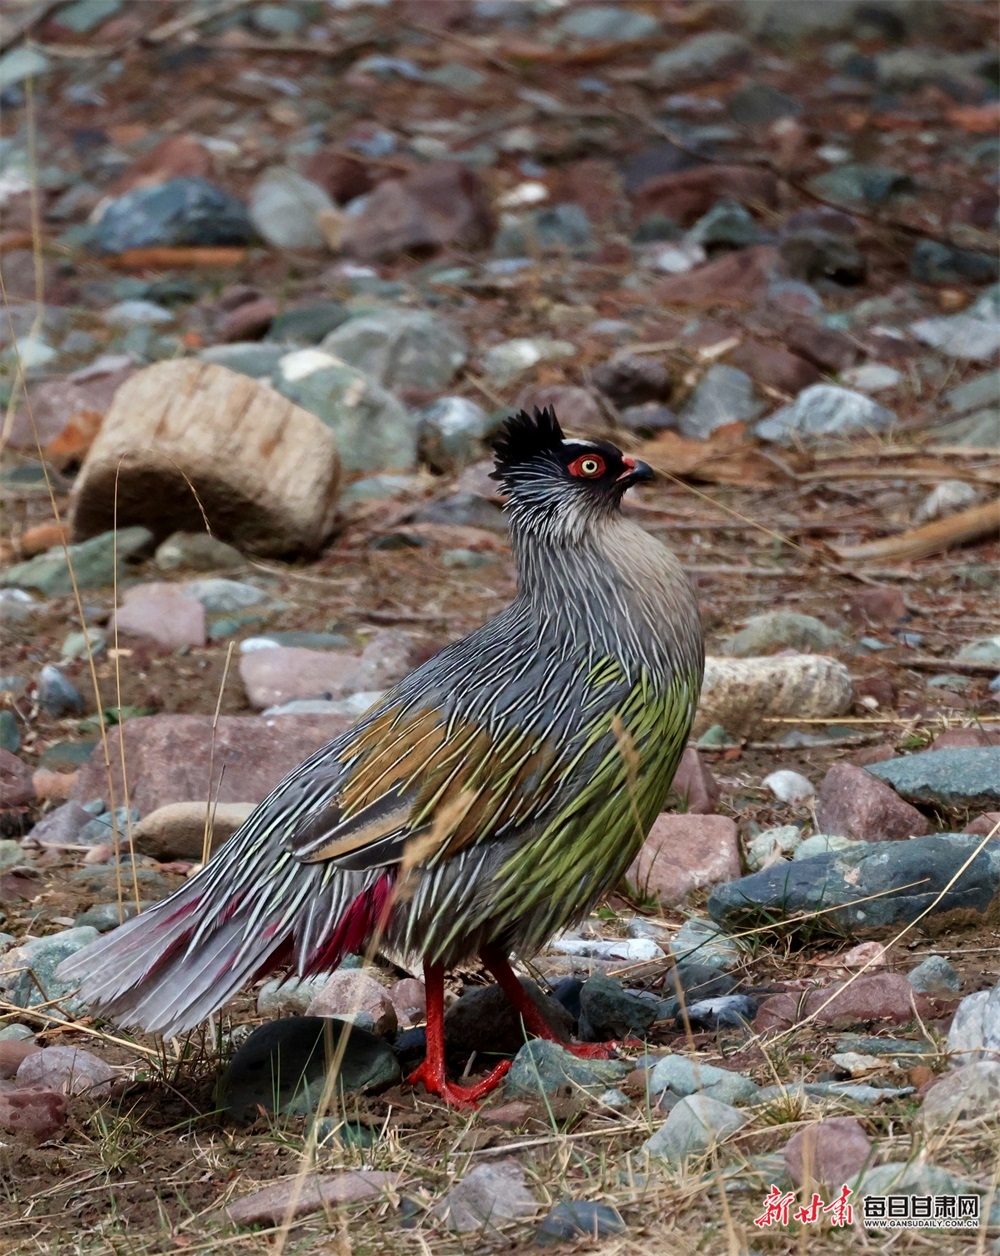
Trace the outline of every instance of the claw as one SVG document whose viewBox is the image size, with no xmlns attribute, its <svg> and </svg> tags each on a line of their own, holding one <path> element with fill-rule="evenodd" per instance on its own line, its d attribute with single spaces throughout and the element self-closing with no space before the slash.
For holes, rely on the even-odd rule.
<svg viewBox="0 0 1000 1256">
<path fill-rule="evenodd" d="M 435 1070 L 426 1059 L 421 1065 L 410 1074 L 407 1080 L 410 1085 L 423 1084 L 428 1093 L 438 1096 L 451 1106 L 460 1109 L 474 1109 L 484 1097 L 497 1087 L 511 1066 L 511 1061 L 505 1060 L 494 1067 L 482 1080 L 471 1086 L 465 1087 L 449 1082 L 444 1075 Z"/>
</svg>

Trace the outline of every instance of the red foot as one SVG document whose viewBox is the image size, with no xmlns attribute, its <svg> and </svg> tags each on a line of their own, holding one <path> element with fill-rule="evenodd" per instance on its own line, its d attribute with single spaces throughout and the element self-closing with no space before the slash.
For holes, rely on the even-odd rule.
<svg viewBox="0 0 1000 1256">
<path fill-rule="evenodd" d="M 603 1043 L 586 1044 L 582 1043 L 559 1043 L 563 1048 L 578 1058 L 604 1060 L 617 1058 L 620 1052 L 624 1048 L 634 1049 L 644 1047 L 642 1043 L 635 1039 L 628 1039 L 621 1041 L 610 1041 Z"/>
<path fill-rule="evenodd" d="M 426 1059 L 419 1067 L 410 1074 L 407 1080 L 411 1086 L 422 1082 L 428 1093 L 438 1096 L 451 1106 L 460 1109 L 475 1108 L 484 1097 L 497 1087 L 511 1066 L 511 1061 L 505 1060 L 493 1068 L 482 1080 L 471 1086 L 465 1087 L 449 1082 L 442 1072 L 435 1069 Z"/>
</svg>

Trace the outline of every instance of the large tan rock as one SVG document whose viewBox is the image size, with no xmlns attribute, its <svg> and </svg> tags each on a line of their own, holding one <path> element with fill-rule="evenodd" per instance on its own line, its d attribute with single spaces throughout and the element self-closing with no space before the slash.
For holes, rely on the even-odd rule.
<svg viewBox="0 0 1000 1256">
<path fill-rule="evenodd" d="M 186 359 L 155 364 L 128 379 L 118 390 L 75 484 L 71 518 L 75 537 L 86 538 L 115 527 L 115 497 L 117 491 L 117 526 L 144 524 L 161 539 L 178 530 L 205 531 L 205 517 L 213 534 L 253 553 L 277 555 L 317 552 L 332 530 L 340 478 L 340 462 L 332 433 L 318 418 L 260 382 L 217 365 Z"/>
</svg>

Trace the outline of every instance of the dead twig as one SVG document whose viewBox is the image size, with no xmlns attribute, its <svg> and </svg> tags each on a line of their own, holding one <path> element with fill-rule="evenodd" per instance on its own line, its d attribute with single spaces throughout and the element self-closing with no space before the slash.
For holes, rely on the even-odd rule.
<svg viewBox="0 0 1000 1256">
<path fill-rule="evenodd" d="M 933 555 L 965 542 L 992 537 L 1000 532 L 1000 497 L 991 502 L 891 537 L 851 547 L 839 548 L 831 547 L 840 559 L 848 561 L 885 560 L 915 560 Z"/>
</svg>

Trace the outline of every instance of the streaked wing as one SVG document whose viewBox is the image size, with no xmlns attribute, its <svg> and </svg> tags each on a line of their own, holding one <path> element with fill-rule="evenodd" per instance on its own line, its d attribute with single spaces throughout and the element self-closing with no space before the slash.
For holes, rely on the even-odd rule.
<svg viewBox="0 0 1000 1256">
<path fill-rule="evenodd" d="M 558 787 L 559 746 L 536 731 L 510 727 L 498 742 L 482 722 L 453 712 L 449 717 L 433 707 L 404 704 L 385 708 L 342 745 L 340 775 L 324 806 L 305 815 L 284 839 L 285 848 L 302 862 L 328 861 L 336 867 L 358 871 L 400 862 L 409 842 L 420 837 L 420 863 L 431 865 L 480 842 L 493 840 L 540 815 Z"/>
</svg>

